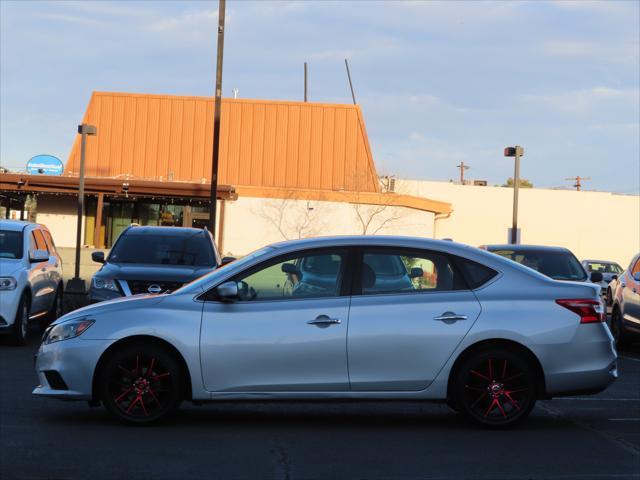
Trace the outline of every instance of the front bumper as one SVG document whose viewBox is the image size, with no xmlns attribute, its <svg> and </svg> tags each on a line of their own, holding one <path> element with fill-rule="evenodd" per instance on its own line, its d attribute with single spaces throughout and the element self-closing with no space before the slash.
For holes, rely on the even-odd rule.
<svg viewBox="0 0 640 480">
<path fill-rule="evenodd" d="M 92 388 L 95 368 L 102 354 L 115 340 L 84 340 L 79 337 L 46 345 L 41 345 L 36 355 L 35 362 L 35 367 L 38 378 L 39 384 L 33 391 L 34 395 L 54 398 L 74 400 L 92 400 L 93 393 Z M 46 372 L 57 372 L 64 382 L 66 389 L 54 388 L 47 379 Z"/>
<path fill-rule="evenodd" d="M 17 288 L 13 290 L 4 290 L 0 291 L 0 332 L 10 331 L 15 321 L 16 316 L 22 293 L 22 291 Z"/>
</svg>

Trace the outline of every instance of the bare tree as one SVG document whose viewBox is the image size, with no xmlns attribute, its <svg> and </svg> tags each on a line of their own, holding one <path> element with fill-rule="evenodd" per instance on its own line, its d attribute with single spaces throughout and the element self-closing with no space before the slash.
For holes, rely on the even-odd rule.
<svg viewBox="0 0 640 480">
<path fill-rule="evenodd" d="M 401 212 L 395 209 L 389 210 L 390 204 L 376 205 L 366 205 L 357 203 L 353 203 L 353 207 L 361 227 L 361 235 L 376 234 L 386 226 L 402 218 Z"/>
<path fill-rule="evenodd" d="M 290 194 L 287 199 L 269 200 L 265 201 L 260 210 L 255 213 L 273 226 L 284 240 L 296 238 L 303 238 L 317 234 L 321 228 L 318 220 L 315 208 L 310 208 L 308 201 L 305 205 L 298 201 L 294 200 Z"/>
</svg>

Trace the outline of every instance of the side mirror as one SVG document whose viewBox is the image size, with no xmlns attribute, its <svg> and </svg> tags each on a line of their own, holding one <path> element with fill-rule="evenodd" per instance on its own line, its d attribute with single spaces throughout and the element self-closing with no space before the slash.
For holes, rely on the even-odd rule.
<svg viewBox="0 0 640 480">
<path fill-rule="evenodd" d="M 602 282 L 603 278 L 603 274 L 601 272 L 593 271 L 592 271 L 590 275 L 590 278 L 591 282 L 595 283 L 599 283 Z"/>
<path fill-rule="evenodd" d="M 222 258 L 220 266 L 223 266 L 228 264 L 232 262 L 238 260 L 234 257 L 228 256 Z"/>
<path fill-rule="evenodd" d="M 414 267 L 413 269 L 412 267 L 409 275 L 411 279 L 423 277 L 424 273 L 422 268 L 418 267 Z"/>
<path fill-rule="evenodd" d="M 105 259 L 104 252 L 100 251 L 94 251 L 96 252 L 92 252 L 91 257 L 94 262 L 105 264 Z"/>
<path fill-rule="evenodd" d="M 294 274 L 298 276 L 299 278 L 301 275 L 301 273 L 297 266 L 292 263 L 284 263 L 281 268 L 283 273 L 290 274 Z"/>
<path fill-rule="evenodd" d="M 238 288 L 237 283 L 232 281 L 228 281 L 223 283 L 216 288 L 218 299 L 224 302 L 232 302 L 238 300 Z"/>
<path fill-rule="evenodd" d="M 29 261 L 32 263 L 41 263 L 49 260 L 49 253 L 45 250 L 36 250 L 31 253 L 29 257 Z"/>
</svg>

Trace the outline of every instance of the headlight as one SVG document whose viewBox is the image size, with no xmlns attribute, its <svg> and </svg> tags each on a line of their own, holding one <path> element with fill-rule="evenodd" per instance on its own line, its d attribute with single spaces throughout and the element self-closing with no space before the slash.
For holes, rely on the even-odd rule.
<svg viewBox="0 0 640 480">
<path fill-rule="evenodd" d="M 43 342 L 45 344 L 49 344 L 77 337 L 87 330 L 95 321 L 90 319 L 80 318 L 81 319 L 70 320 L 53 326 L 48 329 L 44 337 Z"/>
<path fill-rule="evenodd" d="M 97 277 L 93 277 L 93 285 L 95 289 L 103 289 L 113 291 L 119 291 L 118 285 L 114 279 L 105 278 Z"/>
<path fill-rule="evenodd" d="M 17 287 L 17 282 L 15 278 L 11 277 L 0 277 L 0 290 L 13 290 Z"/>
</svg>

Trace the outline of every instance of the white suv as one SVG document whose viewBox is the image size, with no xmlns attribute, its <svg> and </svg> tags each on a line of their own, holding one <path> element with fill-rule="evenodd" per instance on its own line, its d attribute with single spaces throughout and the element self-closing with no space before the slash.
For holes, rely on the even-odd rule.
<svg viewBox="0 0 640 480">
<path fill-rule="evenodd" d="M 9 220 L 0 220 L 0 333 L 10 334 L 12 342 L 17 345 L 25 345 L 29 321 L 38 319 L 43 328 L 62 315 L 62 297 L 63 293 L 62 264 L 49 230 L 42 225 L 28 222 Z"/>
</svg>

